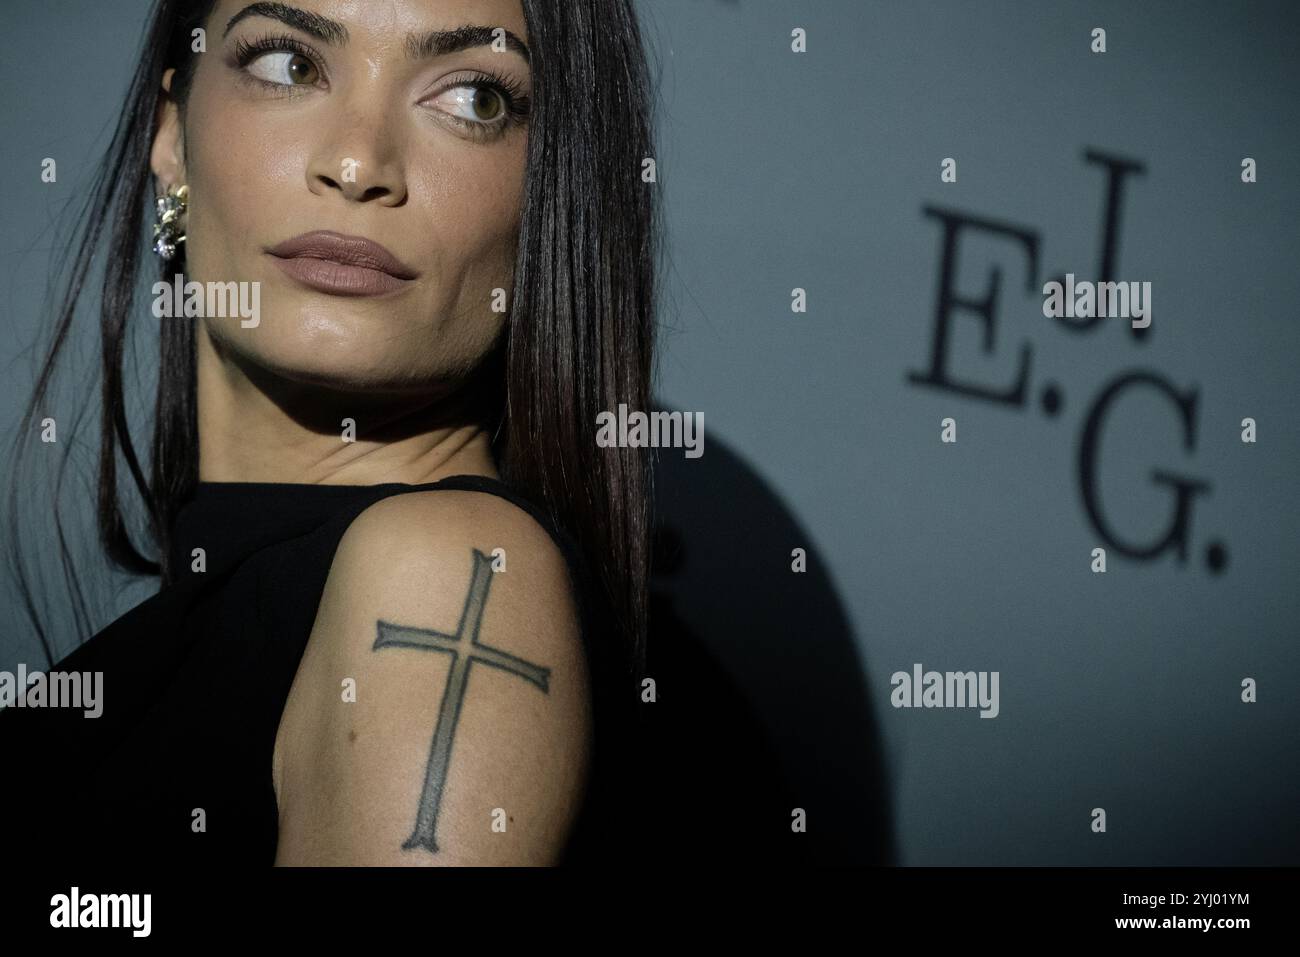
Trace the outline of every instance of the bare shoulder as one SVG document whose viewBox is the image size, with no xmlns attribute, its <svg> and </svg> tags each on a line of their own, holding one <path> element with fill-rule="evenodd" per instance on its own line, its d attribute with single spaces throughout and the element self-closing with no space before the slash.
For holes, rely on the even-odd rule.
<svg viewBox="0 0 1300 957">
<path fill-rule="evenodd" d="M 577 624 L 572 589 L 565 557 L 550 535 L 526 510 L 498 496 L 476 491 L 442 490 L 413 492 L 386 497 L 363 511 L 352 523 L 339 544 L 331 572 L 338 571 L 341 583 L 373 589 L 396 589 L 427 597 L 437 585 L 452 585 L 469 576 L 474 550 L 490 559 L 496 582 L 513 584 L 494 588 L 494 608 L 526 600 L 528 619 L 555 618 L 558 625 Z"/>
<path fill-rule="evenodd" d="M 563 552 L 533 516 L 505 499 L 482 492 L 437 490 L 390 495 L 366 509 L 350 524 L 335 553 L 311 635 L 282 717 L 276 741 L 274 777 L 280 811 L 279 864 L 548 864 L 558 860 L 584 796 L 590 751 L 589 685 L 575 594 Z"/>
</svg>

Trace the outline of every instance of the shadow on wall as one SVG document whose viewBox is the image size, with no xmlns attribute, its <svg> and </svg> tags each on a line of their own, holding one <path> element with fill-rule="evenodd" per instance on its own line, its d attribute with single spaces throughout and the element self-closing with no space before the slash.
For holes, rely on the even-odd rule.
<svg viewBox="0 0 1300 957">
<path fill-rule="evenodd" d="M 794 516 L 761 478 L 710 432 L 703 456 L 686 460 L 683 449 L 658 449 L 655 473 L 657 508 L 648 651 L 649 674 L 656 680 L 657 702 L 649 707 L 649 745 L 659 773 L 650 806 L 659 810 L 647 836 L 660 851 L 691 859 L 822 865 L 895 864 L 891 802 L 879 732 L 867 694 L 867 675 L 842 606 L 823 570 L 825 564 Z M 807 550 L 807 572 L 793 573 L 791 551 L 798 546 Z M 799 834 L 791 828 L 793 808 L 805 809 L 807 831 Z"/>
</svg>

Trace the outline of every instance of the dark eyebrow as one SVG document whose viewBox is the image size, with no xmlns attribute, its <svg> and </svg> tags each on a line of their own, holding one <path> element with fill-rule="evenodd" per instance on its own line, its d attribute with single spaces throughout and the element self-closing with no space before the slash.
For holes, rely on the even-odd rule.
<svg viewBox="0 0 1300 957">
<path fill-rule="evenodd" d="M 450 30 L 441 31 L 435 30 L 419 36 L 408 36 L 406 43 L 408 58 L 415 59 L 437 56 L 479 46 L 490 45 L 496 40 L 495 31 L 499 29 L 506 48 L 519 54 L 526 62 L 530 62 L 529 49 L 520 38 L 505 28 L 470 25 Z"/>
<path fill-rule="evenodd" d="M 323 16 L 281 3 L 271 2 L 255 2 L 242 9 L 228 21 L 223 37 L 241 20 L 254 16 L 262 16 L 277 20 L 296 28 L 328 44 L 338 45 L 348 41 L 348 31 L 342 24 Z"/>
<path fill-rule="evenodd" d="M 450 30 L 435 30 L 419 35 L 408 36 L 405 44 L 408 58 L 420 59 L 442 55 L 479 46 L 491 45 L 496 39 L 495 30 L 500 29 L 506 48 L 520 55 L 526 62 L 530 62 L 530 52 L 526 44 L 516 35 L 507 29 L 476 25 L 469 25 Z M 340 45 L 348 41 L 349 35 L 345 25 L 320 15 L 278 2 L 255 2 L 242 9 L 228 21 L 223 37 L 240 21 L 249 17 L 262 16 L 281 21 L 330 45 Z"/>
</svg>

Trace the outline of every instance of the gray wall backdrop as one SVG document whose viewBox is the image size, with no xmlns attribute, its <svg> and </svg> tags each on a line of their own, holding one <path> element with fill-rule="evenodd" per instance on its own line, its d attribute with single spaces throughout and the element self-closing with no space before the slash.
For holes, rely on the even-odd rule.
<svg viewBox="0 0 1300 957">
<path fill-rule="evenodd" d="M 704 413 L 704 459 L 664 452 L 665 512 L 678 523 L 687 558 L 670 588 L 676 610 L 742 681 L 791 767 L 816 749 L 816 725 L 787 720 L 781 683 L 828 613 L 799 603 L 832 601 L 841 609 L 879 735 L 898 860 L 908 864 L 1297 864 L 1298 575 L 1296 361 L 1300 356 L 1296 30 L 1296 3 L 1127 3 L 646 0 L 641 4 L 661 89 L 658 173 L 669 228 L 658 393 L 662 406 Z M 45 3 L 7 0 L 0 8 L 0 251 L 2 423 L 12 429 L 28 384 L 55 217 L 82 192 L 116 115 L 147 6 L 143 0 Z M 1108 175 L 1087 150 L 1143 165 L 1124 180 L 1112 278 L 1152 282 L 1152 329 L 1140 340 L 1117 318 L 1077 333 L 1042 315 L 1041 284 L 1065 272 L 1096 279 Z M 1173 490 L 1152 480 L 1155 470 L 1203 483 L 1185 517 L 1186 551 L 1126 558 L 1088 517 L 1078 463 L 1087 418 L 1104 390 L 1130 372 L 1157 377 L 1120 391 L 1097 433 L 1094 489 L 1112 535 L 1135 544 L 1159 540 L 1172 521 Z M 948 379 L 1002 393 L 1027 376 L 1021 401 L 994 401 L 908 379 L 930 369 L 939 314 L 943 220 L 926 209 L 1014 228 L 1034 237 L 1036 263 L 1017 239 L 965 225 L 950 265 L 953 294 L 978 301 L 998 282 L 990 326 L 968 309 L 951 311 L 945 355 Z M 920 662 L 926 669 L 1000 672 L 1000 716 L 982 721 L 974 710 L 891 708 L 889 675 Z M 793 530 L 748 543 L 766 517 L 757 509 L 730 540 L 707 532 L 701 498 L 728 508 L 727 469 L 738 469 L 772 495 Z M 15 601 L 0 608 L 0 669 L 40 658 Z M 752 606 L 785 605 L 795 626 L 780 634 L 726 626 Z M 804 547 L 825 589 L 813 596 L 788 568 L 791 548 Z M 1158 384 L 1196 397 L 1186 444 L 1179 410 Z M 111 594 L 119 613 L 148 592 L 137 585 Z M 41 183 L 40 161 L 58 158 L 59 182 Z M 1089 52 L 1092 28 L 1106 28 L 1107 53 Z M 1258 183 L 1241 182 L 1242 158 L 1258 161 Z M 1094 547 L 1107 548 L 1107 573 L 1089 570 Z M 943 158 L 957 159 L 957 183 L 940 182 Z M 940 442 L 942 418 L 956 419 L 957 443 Z M 1092 808 L 1106 808 L 1107 833 L 1091 832 Z M 1242 418 L 1258 422 L 1258 442 L 1241 442 Z M 1258 681 L 1258 703 L 1240 701 L 1245 677 Z M 807 290 L 807 313 L 790 311 L 793 288 Z M 806 30 L 807 52 L 791 52 L 791 29 Z M 1216 544 L 1227 559 L 1216 573 L 1208 556 Z M 810 829 L 833 826 L 811 805 Z M 1042 404 L 1047 390 L 1061 399 L 1054 416 Z"/>
</svg>

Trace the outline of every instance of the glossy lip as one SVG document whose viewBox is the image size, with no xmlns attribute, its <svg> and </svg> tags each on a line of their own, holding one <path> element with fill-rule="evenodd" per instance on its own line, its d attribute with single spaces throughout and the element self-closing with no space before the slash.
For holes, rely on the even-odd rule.
<svg viewBox="0 0 1300 957">
<path fill-rule="evenodd" d="M 365 296 L 380 295 L 403 288 L 418 276 L 417 272 L 404 264 L 382 245 L 363 237 L 351 236 L 329 231 L 314 231 L 297 236 L 265 250 L 281 270 L 301 283 L 316 290 L 336 295 Z"/>
</svg>

